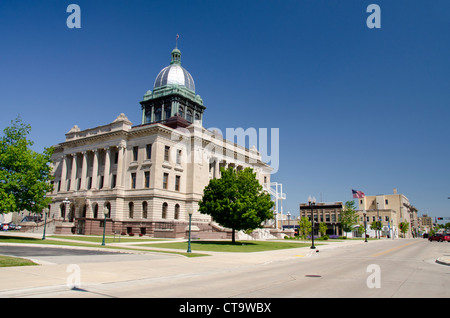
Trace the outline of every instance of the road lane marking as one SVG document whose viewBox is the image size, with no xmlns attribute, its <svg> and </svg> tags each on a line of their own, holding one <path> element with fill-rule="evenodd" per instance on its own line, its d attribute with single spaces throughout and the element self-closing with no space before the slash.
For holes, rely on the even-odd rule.
<svg viewBox="0 0 450 318">
<path fill-rule="evenodd" d="M 371 255 L 371 257 L 377 257 L 394 251 L 402 248 L 412 244 L 418 243 L 420 241 L 413 241 L 393 248 Z"/>
</svg>

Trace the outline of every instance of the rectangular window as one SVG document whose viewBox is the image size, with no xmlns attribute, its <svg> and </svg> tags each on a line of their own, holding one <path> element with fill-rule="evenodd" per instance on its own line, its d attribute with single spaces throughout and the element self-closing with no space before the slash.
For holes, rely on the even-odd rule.
<svg viewBox="0 0 450 318">
<path fill-rule="evenodd" d="M 103 187 L 104 180 L 104 176 L 100 176 L 99 189 L 102 189 Z"/>
<path fill-rule="evenodd" d="M 168 173 L 164 173 L 163 176 L 163 189 L 168 189 L 168 179 L 169 175 Z"/>
<path fill-rule="evenodd" d="M 90 190 L 92 186 L 92 177 L 88 177 L 88 180 L 87 189 Z"/>
<path fill-rule="evenodd" d="M 175 183 L 175 191 L 180 191 L 180 181 L 181 177 L 180 176 L 176 176 Z"/>
<path fill-rule="evenodd" d="M 116 187 L 117 175 L 113 174 L 115 175 L 112 175 L 111 186 L 111 188 L 115 188 Z"/>
<path fill-rule="evenodd" d="M 131 188 L 134 189 L 136 188 L 136 173 L 131 173 Z"/>
<path fill-rule="evenodd" d="M 165 146 L 164 159 L 165 161 L 169 161 L 169 156 L 170 148 L 169 146 Z"/>
<path fill-rule="evenodd" d="M 120 149 L 114 153 L 114 164 L 118 164 L 118 157 Z"/>
<path fill-rule="evenodd" d="M 148 171 L 146 171 L 144 172 L 145 176 L 145 188 L 149 188 L 150 184 L 150 172 Z"/>
<path fill-rule="evenodd" d="M 388 200 L 386 198 L 385 203 L 387 206 L 388 204 Z"/>
<path fill-rule="evenodd" d="M 133 161 L 137 161 L 138 159 L 138 146 L 134 146 L 133 149 Z"/>
<path fill-rule="evenodd" d="M 146 147 L 146 159 L 151 159 L 152 144 L 147 144 Z"/>
</svg>

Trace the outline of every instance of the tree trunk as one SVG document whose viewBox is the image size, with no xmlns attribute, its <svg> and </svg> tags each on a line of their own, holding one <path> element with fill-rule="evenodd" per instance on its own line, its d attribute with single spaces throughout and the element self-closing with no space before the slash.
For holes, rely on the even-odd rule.
<svg viewBox="0 0 450 318">
<path fill-rule="evenodd" d="M 232 244 L 235 244 L 235 229 L 232 229 Z"/>
</svg>

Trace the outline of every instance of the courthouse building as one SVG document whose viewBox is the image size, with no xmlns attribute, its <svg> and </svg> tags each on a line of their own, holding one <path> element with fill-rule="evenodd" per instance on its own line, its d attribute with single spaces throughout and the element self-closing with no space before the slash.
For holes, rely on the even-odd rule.
<svg viewBox="0 0 450 318">
<path fill-rule="evenodd" d="M 124 114 L 112 116 L 112 122 L 96 127 L 82 130 L 76 125 L 66 133 L 64 141 L 54 146 L 55 150 L 53 156 L 54 190 L 50 195 L 53 201 L 49 207 L 49 216 L 56 219 L 56 233 L 102 234 L 106 215 L 106 233 L 129 233 L 165 237 L 180 237 L 185 235 L 185 229 L 191 212 L 193 224 L 202 232 L 220 232 L 220 227 L 214 224 L 209 216 L 198 213 L 198 203 L 210 179 L 220 177 L 220 168 L 233 167 L 237 170 L 252 167 L 261 184 L 270 184 L 271 167 L 261 160 L 261 156 L 255 147 L 248 149 L 226 140 L 219 133 L 206 130 L 201 124 L 206 109 L 200 96 L 196 94 L 193 77 L 181 64 L 181 52 L 174 48 L 170 65 L 162 69 L 156 77 L 152 91 L 147 91 L 140 103 L 142 122 L 134 126 Z"/>
</svg>

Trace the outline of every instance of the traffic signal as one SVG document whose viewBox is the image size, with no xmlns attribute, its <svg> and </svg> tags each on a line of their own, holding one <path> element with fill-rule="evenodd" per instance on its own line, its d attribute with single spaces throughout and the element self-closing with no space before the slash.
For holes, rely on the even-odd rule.
<svg viewBox="0 0 450 318">
<path fill-rule="evenodd" d="M 436 219 L 440 220 L 443 220 L 443 217 L 439 217 Z"/>
</svg>

